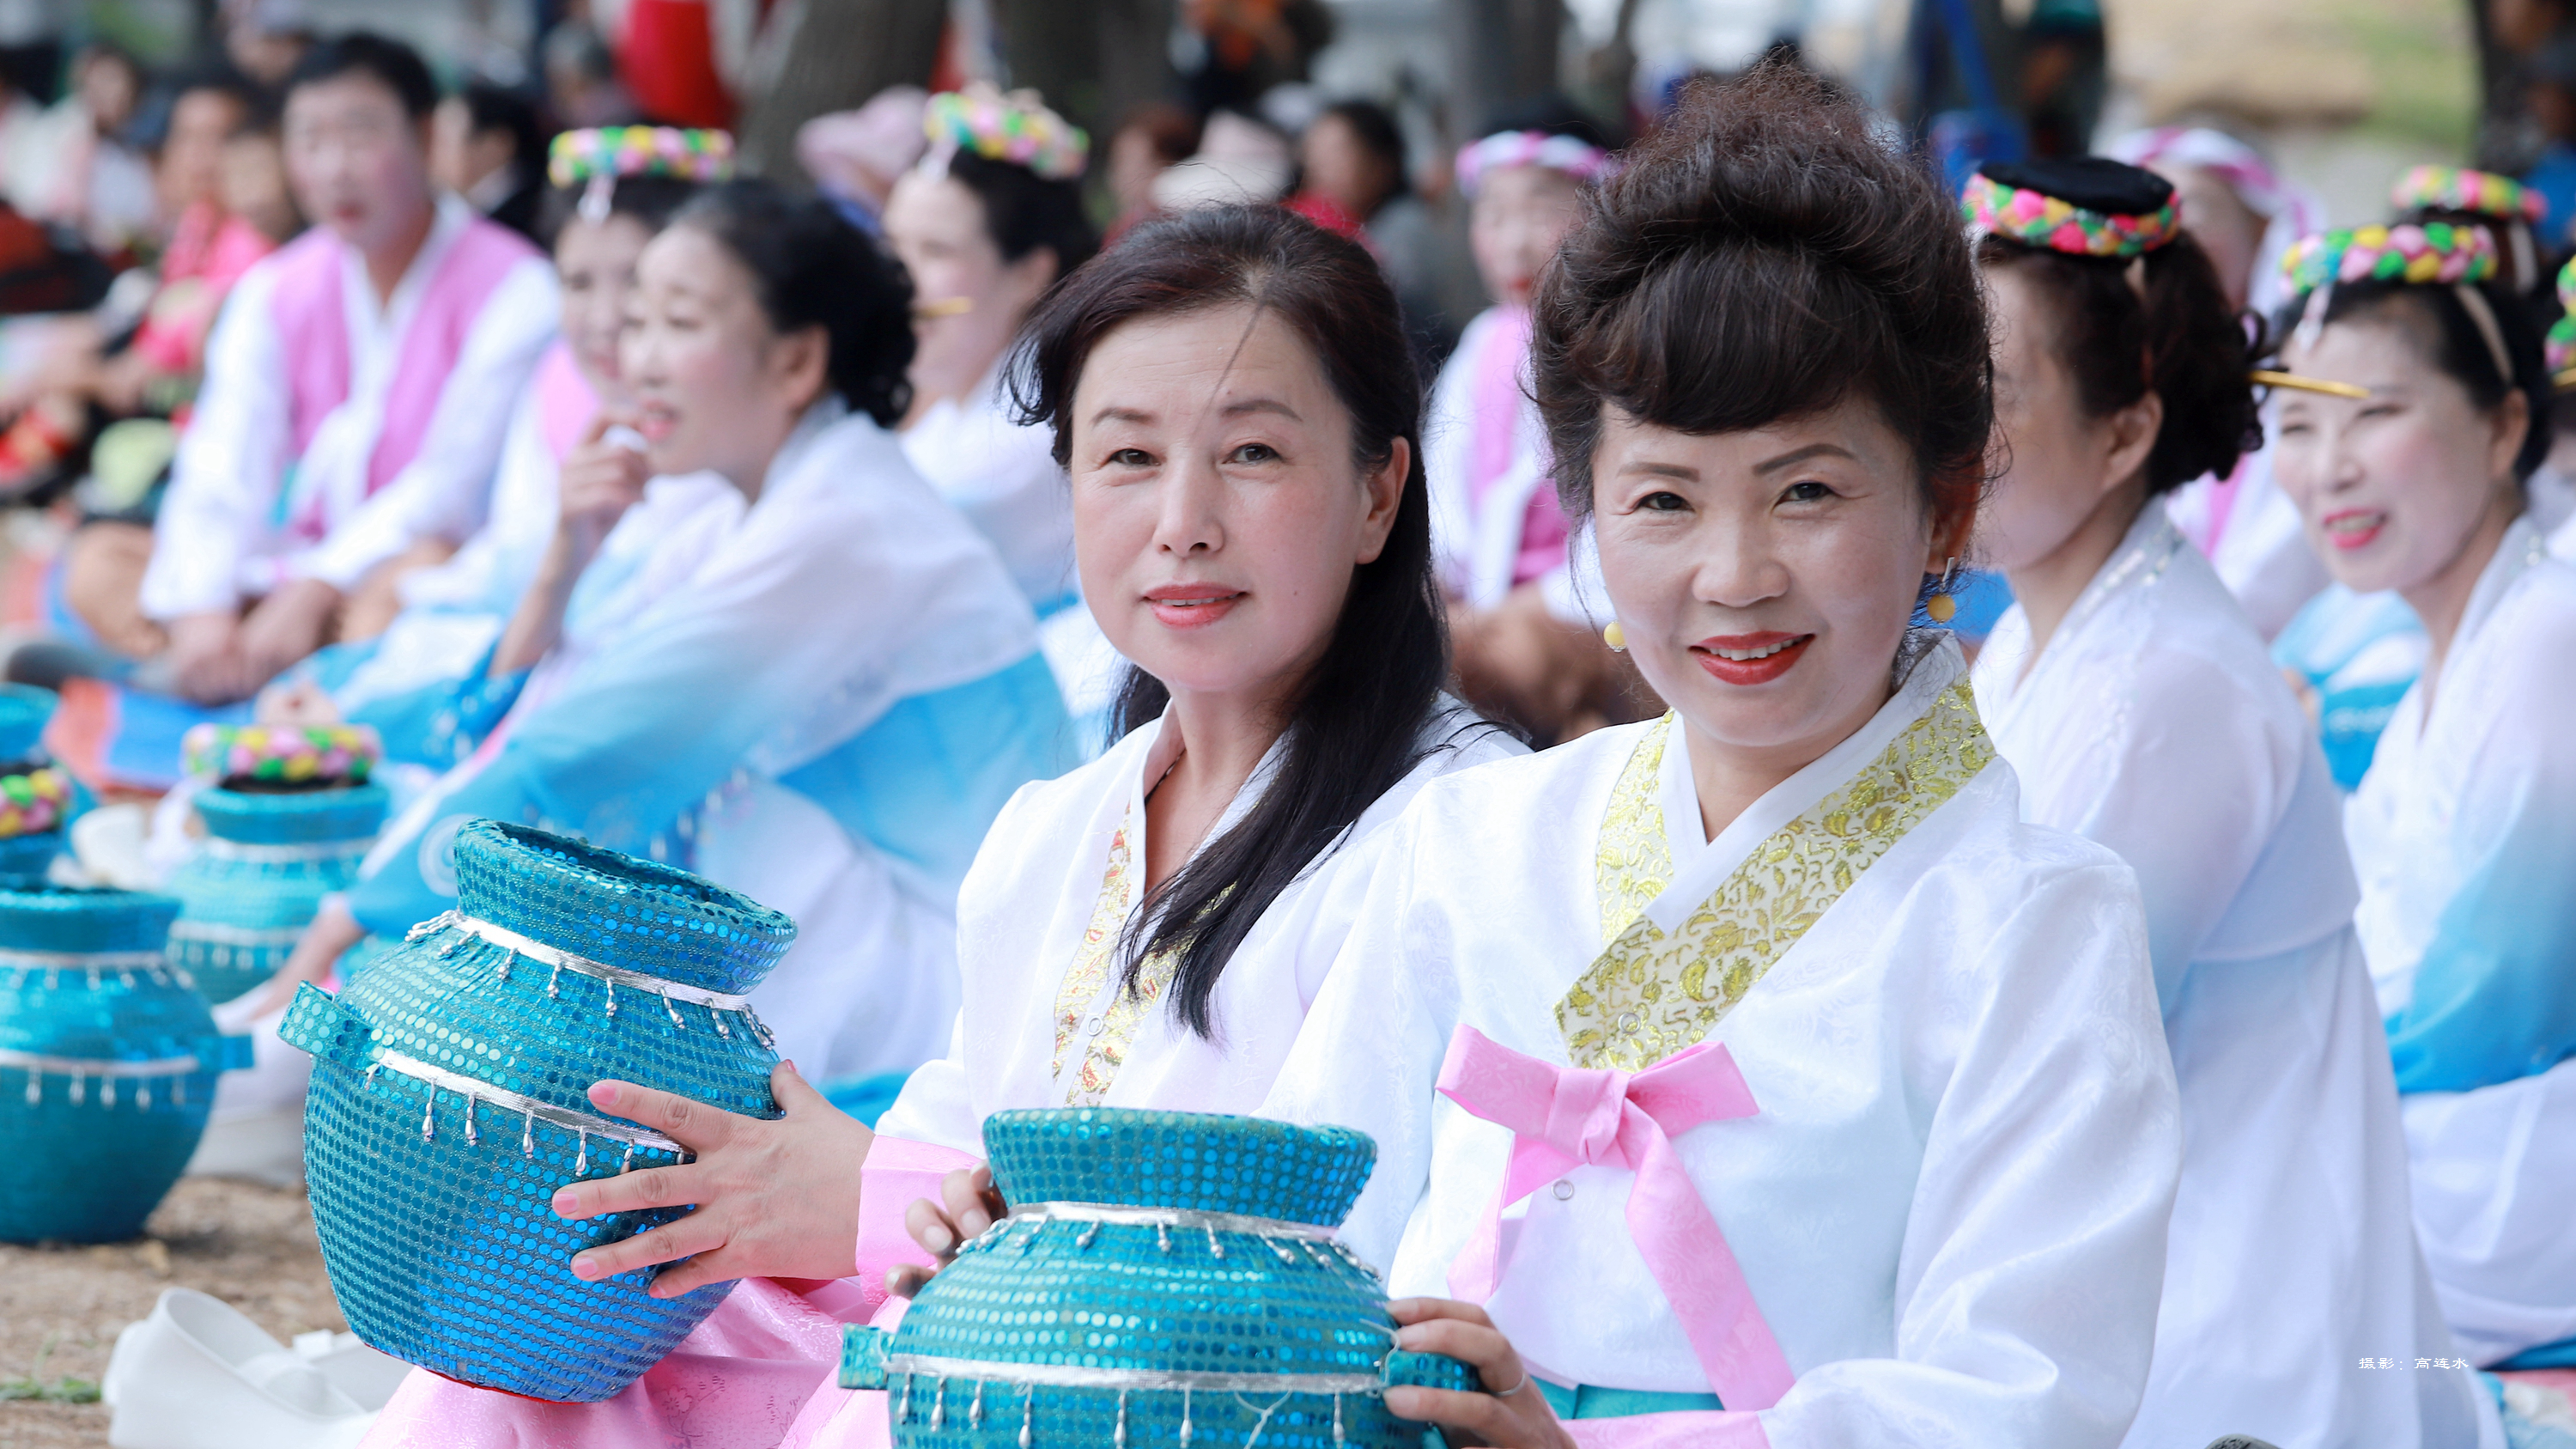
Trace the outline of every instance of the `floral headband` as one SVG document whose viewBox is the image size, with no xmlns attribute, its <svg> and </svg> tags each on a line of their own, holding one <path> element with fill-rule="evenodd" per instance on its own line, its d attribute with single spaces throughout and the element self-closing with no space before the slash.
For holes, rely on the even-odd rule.
<svg viewBox="0 0 2576 1449">
<path fill-rule="evenodd" d="M 922 168 L 943 175 L 951 156 L 966 150 L 986 159 L 1020 165 L 1045 180 L 1073 180 L 1084 174 L 1089 144 L 1087 133 L 1047 108 L 1034 91 L 1023 89 L 1003 94 L 988 83 L 976 82 L 962 90 L 931 96 L 923 113 L 923 128 L 932 145 Z"/>
<path fill-rule="evenodd" d="M 2541 221 L 2547 206 L 2541 194 L 2508 177 L 2480 170 L 2424 164 L 2405 171 L 2392 190 L 2391 205 L 2400 212 L 2422 210 L 2470 213 L 2502 220 Z"/>
<path fill-rule="evenodd" d="M 2312 344 L 2321 326 L 2333 287 L 2340 283 L 2380 283 L 2452 286 L 2480 335 L 2499 376 L 2510 381 L 2515 375 L 2493 309 L 2476 284 L 2493 279 L 2499 270 L 2495 240 L 2484 227 L 2430 222 L 2337 229 L 2303 238 L 2284 255 L 2281 267 L 2293 290 L 2307 296 L 2293 340 Z M 2259 374 L 2257 381 L 2348 396 L 2367 395 L 2351 385 L 2320 383 L 2288 374 Z"/>
<path fill-rule="evenodd" d="M 616 180 L 655 176 L 705 183 L 727 180 L 733 173 L 734 147 L 730 134 L 720 130 L 627 126 L 584 129 L 559 134 L 550 146 L 548 174 L 552 185 L 563 188 L 598 179 Z"/>
<path fill-rule="evenodd" d="M 1615 158 L 1607 151 L 1576 136 L 1532 130 L 1499 132 L 1480 139 L 1459 152 L 1453 169 L 1461 192 L 1472 199 L 1479 191 L 1483 177 L 1495 171 L 1517 166 L 1534 166 L 1568 175 L 1581 183 L 1597 179 L 1615 169 Z"/>
<path fill-rule="evenodd" d="M 2023 244 L 2072 255 L 2100 258 L 2137 258 L 2170 242 L 2180 231 L 2177 206 L 2171 196 L 2156 210 L 2134 214 L 2110 213 L 2083 208 L 2044 192 L 2000 181 L 1981 172 L 1970 178 L 1961 196 L 1961 214 L 1975 230 Z"/>
<path fill-rule="evenodd" d="M 608 216 L 618 180 L 655 177 L 714 184 L 731 178 L 734 166 L 734 138 L 723 130 L 636 126 L 584 128 L 558 135 L 549 147 L 548 179 L 553 186 L 564 189 L 585 185 L 576 212 L 584 221 L 596 224 Z"/>
</svg>

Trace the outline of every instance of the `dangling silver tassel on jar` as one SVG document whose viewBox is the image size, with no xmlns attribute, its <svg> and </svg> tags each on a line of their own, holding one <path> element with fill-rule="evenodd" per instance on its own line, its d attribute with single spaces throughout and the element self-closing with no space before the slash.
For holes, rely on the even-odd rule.
<svg viewBox="0 0 2576 1449">
<path fill-rule="evenodd" d="M 1023 1385 L 1023 1422 L 1017 1437 L 1017 1449 L 1032 1449 L 1033 1437 L 1033 1385 Z"/>
<path fill-rule="evenodd" d="M 422 1137 L 425 1142 L 434 1141 L 434 1104 L 436 1089 L 434 1085 L 429 1088 L 428 1095 L 425 1099 L 424 1114 L 422 1121 Z"/>
<path fill-rule="evenodd" d="M 1193 1426 L 1191 1416 L 1191 1390 L 1186 1385 L 1183 1389 L 1183 1413 L 1177 1436 L 1179 1449 L 1189 1449 L 1193 1435 Z"/>
<path fill-rule="evenodd" d="M 574 1167 L 576 1178 L 585 1175 L 587 1170 L 587 1128 L 580 1128 L 578 1132 L 577 1159 Z"/>
<path fill-rule="evenodd" d="M 935 1431 L 941 1429 L 944 1425 L 945 1378 L 941 1377 L 935 1380 L 934 1404 L 928 1426 Z"/>
<path fill-rule="evenodd" d="M 1122 1388 L 1119 1393 L 1117 1412 L 1113 1436 L 1114 1449 L 1127 1449 L 1128 1441 L 1128 1391 Z"/>
</svg>

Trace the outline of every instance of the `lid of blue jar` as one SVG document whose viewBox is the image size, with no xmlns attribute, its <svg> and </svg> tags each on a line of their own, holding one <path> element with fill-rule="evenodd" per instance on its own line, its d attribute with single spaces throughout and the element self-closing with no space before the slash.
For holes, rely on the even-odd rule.
<svg viewBox="0 0 2576 1449">
<path fill-rule="evenodd" d="M 1376 1144 L 1366 1134 L 1343 1126 L 1302 1127 L 1263 1118 L 1116 1108 L 1011 1110 L 995 1113 L 984 1122 L 984 1143 L 999 1193 L 1009 1203 L 1074 1202 L 1218 1212 L 1334 1228 L 1346 1217 L 1373 1169 Z"/>
<path fill-rule="evenodd" d="M 210 836 L 242 844 L 304 845 L 342 841 L 363 842 L 378 834 L 392 798 L 383 785 L 369 784 L 287 792 L 242 792 L 212 786 L 197 793 L 194 804 Z"/>
<path fill-rule="evenodd" d="M 66 886 L 20 879 L 0 882 L 0 952 L 68 953 L 73 954 L 156 952 L 164 950 L 169 929 L 180 908 L 180 901 L 167 896 L 103 888 Z"/>
<path fill-rule="evenodd" d="M 500 925 L 555 949 L 685 986 L 732 994 L 746 993 L 767 975 L 793 944 L 797 928 L 787 915 L 685 871 L 584 844 L 534 828 L 478 819 L 461 829 L 454 845 L 460 909 L 465 915 Z"/>
</svg>

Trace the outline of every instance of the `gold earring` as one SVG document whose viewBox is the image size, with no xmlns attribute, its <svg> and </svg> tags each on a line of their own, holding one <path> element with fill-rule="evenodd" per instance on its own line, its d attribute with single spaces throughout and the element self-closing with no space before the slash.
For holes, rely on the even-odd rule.
<svg viewBox="0 0 2576 1449">
<path fill-rule="evenodd" d="M 1614 619 L 1604 627 L 1602 634 L 1605 642 L 1613 651 L 1624 652 L 1626 647 L 1624 631 L 1620 623 Z"/>
<path fill-rule="evenodd" d="M 1947 562 L 1939 582 L 1925 604 L 1925 614 L 1936 623 L 1947 624 L 1956 615 L 1957 603 L 1951 590 L 1958 560 L 1953 555 Z"/>
</svg>

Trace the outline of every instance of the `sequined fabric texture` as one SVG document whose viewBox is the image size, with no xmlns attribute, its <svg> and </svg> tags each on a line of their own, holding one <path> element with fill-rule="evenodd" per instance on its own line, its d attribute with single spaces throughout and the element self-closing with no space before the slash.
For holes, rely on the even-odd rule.
<svg viewBox="0 0 2576 1449">
<path fill-rule="evenodd" d="M 1328 1237 L 1365 1183 L 1376 1149 L 1363 1134 L 1248 1118 L 1110 1109 L 999 1112 L 985 1126 L 997 1186 L 1020 1212 L 977 1240 L 921 1294 L 890 1341 L 854 1329 L 844 1369 L 865 1382 L 886 1371 L 894 1443 L 909 1446 L 982 1444 L 1000 1436 L 1024 1445 L 1260 1444 L 1418 1445 L 1422 1428 L 1393 1418 L 1378 1395 L 1388 1376 L 1464 1388 L 1464 1365 L 1392 1354 L 1392 1326 L 1377 1277 Z M 1147 1220 L 1104 1221 L 1082 1215 L 1121 1210 Z"/>
<path fill-rule="evenodd" d="M 550 965 L 445 922 L 375 959 L 338 1000 L 307 988 L 281 1034 L 317 1053 L 306 1115 L 307 1172 L 326 1264 L 351 1328 L 374 1347 L 454 1379 L 552 1401 L 589 1402 L 612 1397 L 679 1343 L 732 1287 L 723 1283 L 666 1301 L 648 1297 L 649 1272 L 584 1284 L 566 1266 L 572 1254 L 664 1225 L 681 1214 L 671 1210 L 562 1221 L 548 1203 L 564 1182 L 678 1161 L 631 1125 L 600 1118 L 585 1097 L 591 1083 L 610 1076 L 681 1094 L 739 1114 L 776 1116 L 766 1081 L 776 1060 L 755 1017 L 579 970 L 581 960 L 703 992 L 746 992 L 784 953 L 794 934 L 786 918 L 693 876 L 517 827 L 477 821 L 458 835 L 460 910 L 576 960 Z"/>
</svg>

